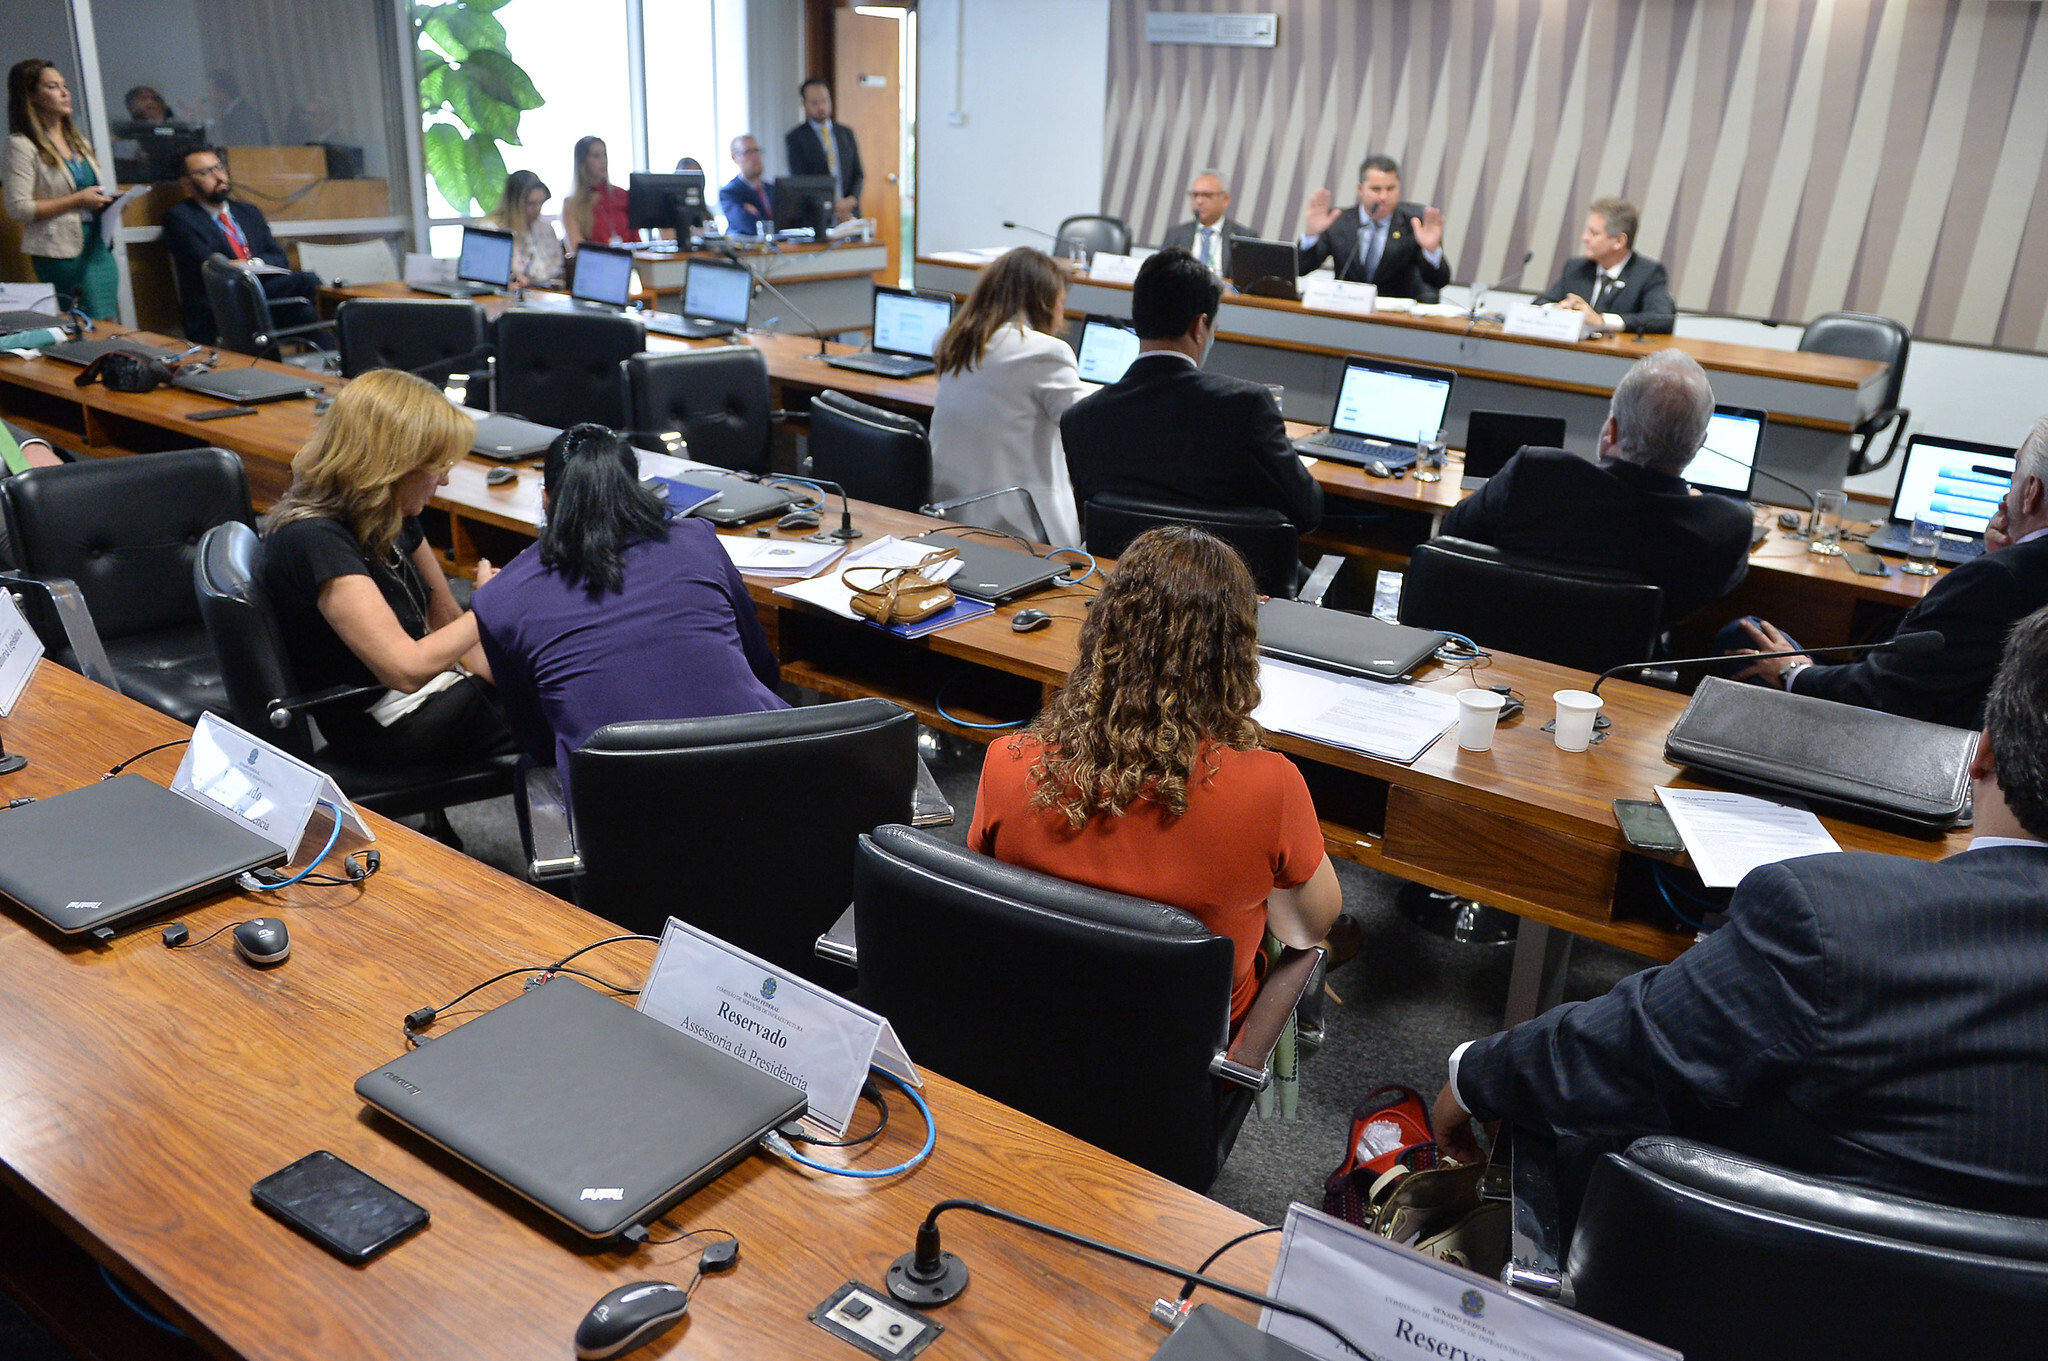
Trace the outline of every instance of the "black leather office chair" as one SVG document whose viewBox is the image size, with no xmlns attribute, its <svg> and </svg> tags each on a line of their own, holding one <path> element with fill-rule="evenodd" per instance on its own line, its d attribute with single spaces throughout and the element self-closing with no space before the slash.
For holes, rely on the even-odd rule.
<svg viewBox="0 0 2048 1361">
<path fill-rule="evenodd" d="M 616 427 L 623 425 L 624 407 L 621 363 L 645 348 L 645 328 L 634 318 L 604 313 L 514 309 L 503 313 L 497 321 L 496 409 L 543 425 L 565 428 L 585 421 Z"/>
<path fill-rule="evenodd" d="M 1295 598 L 1300 574 L 1298 533 L 1281 512 L 1267 507 L 1240 508 L 1187 505 L 1105 491 L 1090 499 L 1084 510 L 1084 546 L 1092 555 L 1118 557 L 1134 538 L 1146 530 L 1163 525 L 1194 525 L 1231 544 L 1244 559 L 1261 594 Z"/>
<path fill-rule="evenodd" d="M 1256 1093 L 1267 1085 L 1269 1057 L 1322 952 L 1290 950 L 1269 974 L 1234 1043 L 1228 1033 L 1234 946 L 1181 910 L 1011 866 L 904 826 L 885 826 L 861 838 L 853 891 L 861 1001 L 885 1015 L 919 1063 L 1198 1192 L 1212 1185 Z"/>
<path fill-rule="evenodd" d="M 420 375 L 440 385 L 454 372 L 471 373 L 471 404 L 484 408 L 488 386 L 473 379 L 489 372 L 489 356 L 478 354 L 490 338 L 486 314 L 481 304 L 461 299 L 357 299 L 344 300 L 335 314 L 342 376 L 353 378 L 368 370 L 381 368 L 417 371 L 434 364 Z"/>
<path fill-rule="evenodd" d="M 248 524 L 254 520 L 243 464 L 234 454 L 209 447 L 111 459 L 94 459 L 28 471 L 0 481 L 9 537 L 26 574 L 75 582 L 122 692 L 187 724 L 209 709 L 225 714 L 228 699 L 192 586 L 192 568 L 202 534 L 223 523 Z M 78 671 L 79 660 L 69 648 L 52 652 L 53 659 Z"/>
<path fill-rule="evenodd" d="M 266 295 L 259 280 L 225 256 L 217 254 L 202 262 L 202 278 L 218 330 L 220 348 L 275 361 L 283 359 L 282 344 L 294 341 L 309 346 L 315 345 L 314 337 L 331 337 L 335 324 L 315 319 L 281 326 L 273 315 L 272 300 Z M 313 308 L 302 299 L 292 299 L 289 305 L 310 317 Z"/>
<path fill-rule="evenodd" d="M 570 797 L 580 868 L 573 883 L 579 905 L 627 930 L 658 934 L 672 915 L 793 971 L 836 985 L 848 982 L 843 969 L 816 958 L 814 943 L 851 901 L 856 837 L 880 824 L 910 820 L 918 769 L 916 716 L 887 700 L 868 698 L 801 708 L 713 718 L 623 723 L 601 728 L 570 756 Z"/>
<path fill-rule="evenodd" d="M 248 525 L 233 521 L 210 530 L 199 543 L 198 558 L 186 580 L 196 584 L 200 611 L 218 659 L 227 695 L 226 716 L 238 726 L 328 771 L 351 801 L 391 817 L 408 816 L 511 793 L 515 758 L 507 757 L 459 765 L 426 764 L 395 767 L 362 767 L 340 760 L 318 740 L 312 723 L 322 704 L 363 693 L 344 686 L 315 694 L 302 694 L 293 675 L 262 580 L 264 545 Z"/>
<path fill-rule="evenodd" d="M 1121 255 L 1129 254 L 1133 238 L 1129 224 L 1119 217 L 1096 214 L 1070 215 L 1060 223 L 1055 234 L 1059 247 L 1079 246 L 1091 256 L 1098 251 Z"/>
<path fill-rule="evenodd" d="M 1880 409 L 1860 423 L 1852 433 L 1860 441 L 1853 452 L 1847 475 L 1861 475 L 1885 466 L 1897 452 L 1910 420 L 1910 411 L 1899 406 L 1904 373 L 1911 343 L 1910 330 L 1897 320 L 1877 315 L 1852 312 L 1833 312 L 1814 318 L 1805 326 L 1798 349 L 1802 351 L 1886 362 L 1890 365 Z M 1869 454 L 1877 438 L 1890 425 L 1893 434 L 1882 457 L 1872 461 Z"/>
<path fill-rule="evenodd" d="M 1649 1136 L 1598 1160 L 1590 1176 L 1561 1279 L 1532 1293 L 1559 1295 L 1579 1311 L 1683 1352 L 1689 1361 L 1816 1357 L 1901 1358 L 2038 1355 L 2048 1333 L 2048 1221 L 1961 1210 L 1788 1171 L 1674 1136 Z M 1518 1130 L 1514 1142 L 1517 1223 L 1535 1223 L 1548 1213 L 1521 1193 L 1526 1142 Z M 1518 1237 L 1511 1282 L 1524 1288 L 1541 1280 Z"/>
<path fill-rule="evenodd" d="M 634 355 L 623 364 L 628 421 L 635 442 L 643 447 L 666 451 L 679 436 L 693 460 L 753 473 L 771 472 L 772 423 L 781 414 L 773 410 L 767 364 L 763 352 L 750 346 L 725 346 L 671 353 Z"/>
<path fill-rule="evenodd" d="M 915 512 L 931 499 L 932 455 L 925 427 L 913 418 L 861 403 L 830 389 L 811 399 L 807 473 L 842 485 L 850 497 Z"/>
<path fill-rule="evenodd" d="M 1663 627 L 1663 594 L 1661 588 L 1621 572 L 1509 555 L 1491 546 L 1452 537 L 1442 537 L 1419 544 L 1411 555 L 1398 618 L 1404 624 L 1459 633 L 1485 648 L 1505 651 L 1597 673 L 1623 663 L 1649 660 Z"/>
</svg>

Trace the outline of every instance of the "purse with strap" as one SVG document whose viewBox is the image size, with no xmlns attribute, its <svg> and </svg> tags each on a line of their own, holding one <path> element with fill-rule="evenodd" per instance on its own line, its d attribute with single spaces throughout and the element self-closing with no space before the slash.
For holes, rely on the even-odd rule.
<svg viewBox="0 0 2048 1361">
<path fill-rule="evenodd" d="M 1447 1159 L 1434 1140 L 1428 1106 L 1416 1091 L 1391 1083 L 1367 1094 L 1356 1106 L 1345 1163 L 1325 1180 L 1325 1212 L 1433 1257 L 1497 1279 L 1507 1257 L 1510 1206 L 1499 1202 L 1482 1202 L 1479 1189 L 1484 1163 L 1460 1164 Z"/>
<path fill-rule="evenodd" d="M 916 623 L 952 605 L 956 598 L 951 588 L 924 575 L 925 570 L 959 557 L 959 549 L 947 548 L 929 553 L 913 566 L 854 566 L 843 570 L 840 581 L 852 591 L 851 605 L 857 614 L 884 626 Z M 864 586 L 855 580 L 855 573 L 880 573 L 874 584 Z"/>
</svg>

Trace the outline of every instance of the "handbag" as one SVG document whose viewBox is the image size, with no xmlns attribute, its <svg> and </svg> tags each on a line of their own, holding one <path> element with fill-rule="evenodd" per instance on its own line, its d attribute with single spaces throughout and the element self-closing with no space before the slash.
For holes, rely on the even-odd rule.
<svg viewBox="0 0 2048 1361">
<path fill-rule="evenodd" d="M 841 583 L 852 591 L 851 606 L 857 614 L 884 626 L 917 623 L 954 604 L 956 597 L 949 587 L 924 575 L 925 570 L 959 557 L 959 549 L 947 548 L 929 553 L 913 566 L 886 567 L 869 565 L 849 567 L 841 575 Z M 874 585 L 864 586 L 854 580 L 855 573 L 880 573 Z"/>
<path fill-rule="evenodd" d="M 1367 1094 L 1356 1106 L 1345 1162 L 1325 1180 L 1325 1212 L 1433 1257 L 1497 1278 L 1507 1259 L 1510 1206 L 1480 1199 L 1484 1163 L 1460 1164 L 1446 1159 L 1433 1138 L 1427 1105 L 1418 1092 L 1390 1083 Z"/>
</svg>

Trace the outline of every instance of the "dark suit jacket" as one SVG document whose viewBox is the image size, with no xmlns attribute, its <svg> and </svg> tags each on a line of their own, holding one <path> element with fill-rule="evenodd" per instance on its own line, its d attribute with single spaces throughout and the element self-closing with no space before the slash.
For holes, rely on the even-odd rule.
<svg viewBox="0 0 2048 1361">
<path fill-rule="evenodd" d="M 719 197 L 721 214 L 726 218 L 728 233 L 738 235 L 759 235 L 762 220 L 772 217 L 773 199 L 773 182 L 764 178 L 758 193 L 737 175 L 721 187 Z"/>
<path fill-rule="evenodd" d="M 1439 290 L 1452 280 L 1446 253 L 1437 265 L 1431 265 L 1413 236 L 1412 219 L 1423 217 L 1424 205 L 1403 202 L 1396 205 L 1376 272 L 1368 279 L 1360 253 L 1359 211 L 1356 203 L 1347 209 L 1300 255 L 1299 268 L 1304 275 L 1314 269 L 1325 259 L 1335 259 L 1338 278 L 1374 284 L 1381 295 L 1430 302 L 1438 301 Z"/>
<path fill-rule="evenodd" d="M 1257 237 L 1255 233 L 1237 221 L 1226 217 L 1217 225 L 1220 234 L 1217 271 L 1224 278 L 1229 278 L 1232 242 L 1235 237 Z M 1179 248 L 1194 253 L 1196 236 L 1199 226 L 1197 221 L 1191 219 L 1173 227 L 1166 233 L 1162 244 L 1163 248 Z"/>
<path fill-rule="evenodd" d="M 1073 404 L 1060 419 L 1062 442 L 1077 502 L 1084 508 L 1091 497 L 1105 491 L 1224 507 L 1266 506 L 1281 511 L 1302 533 L 1316 528 L 1322 515 L 1322 492 L 1296 455 L 1271 392 L 1260 384 L 1195 368 L 1178 356 L 1141 353 L 1121 380 Z"/>
<path fill-rule="evenodd" d="M 1876 653 L 1846 665 L 1813 665 L 1794 675 L 1792 689 L 1799 693 L 1963 728 L 1981 728 L 1985 699 L 2009 629 L 2022 618 L 2048 604 L 2048 537 L 1990 552 L 1945 574 L 1897 623 L 1897 632 L 1929 630 L 1942 634 L 1946 644 L 1941 652 L 1912 656 Z"/>
<path fill-rule="evenodd" d="M 1666 271 L 1661 262 L 1633 253 L 1621 270 L 1622 288 L 1599 305 L 1600 312 L 1620 314 L 1626 330 L 1648 334 L 1669 334 L 1673 329 L 1676 305 L 1669 292 Z M 1568 294 L 1575 294 L 1591 303 L 1598 270 L 1591 258 L 1580 256 L 1567 261 L 1558 280 L 1535 299 L 1541 303 L 1559 302 Z"/>
<path fill-rule="evenodd" d="M 1684 480 L 1614 458 L 1596 463 L 1564 450 L 1530 447 L 1519 452 L 1482 489 L 1445 514 L 1441 532 L 1530 556 L 1632 572 L 1665 590 L 1665 623 L 1674 623 L 1737 587 L 1747 572 L 1752 517 L 1745 503 L 1717 495 L 1693 496 Z"/>
<path fill-rule="evenodd" d="M 234 257 L 227 235 L 213 215 L 189 197 L 169 209 L 163 217 L 162 237 L 175 271 L 186 338 L 198 343 L 211 345 L 219 338 L 201 271 L 202 263 L 214 253 Z M 280 268 L 289 268 L 289 260 L 260 210 L 249 204 L 231 199 L 228 208 L 244 236 L 252 255 Z M 317 278 L 303 271 L 289 276 L 263 276 L 260 281 L 272 298 L 302 296 L 310 302 L 317 289 Z"/>
<path fill-rule="evenodd" d="M 815 129 L 806 120 L 788 131 L 784 138 L 791 175 L 829 175 L 831 171 L 824 147 Z M 855 137 L 851 130 L 835 119 L 832 126 L 840 168 L 841 196 L 859 197 L 864 177 Z"/>
<path fill-rule="evenodd" d="M 1996 847 L 1931 862 L 1863 853 L 1813 856 L 1757 869 L 1735 891 L 1727 924 L 1669 965 L 1636 973 L 1599 1000 L 1564 1005 L 1469 1047 L 1458 1064 L 1459 1099 L 1481 1119 L 1505 1118 L 1559 1135 L 1597 1137 L 1674 1131 L 1802 1171 L 1962 1206 L 2036 1216 L 2048 1214 L 2048 1141 L 2041 1137 L 2040 1116 L 2048 1102 L 2048 848 Z"/>
</svg>

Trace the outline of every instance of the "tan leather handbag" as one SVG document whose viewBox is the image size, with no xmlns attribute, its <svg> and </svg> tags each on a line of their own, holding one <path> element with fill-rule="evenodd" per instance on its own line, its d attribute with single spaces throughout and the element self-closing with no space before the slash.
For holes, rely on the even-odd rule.
<svg viewBox="0 0 2048 1361">
<path fill-rule="evenodd" d="M 948 548 L 931 552 L 912 567 L 854 566 L 842 571 L 841 580 L 853 593 L 851 604 L 857 614 L 883 625 L 909 624 L 921 621 L 953 604 L 956 598 L 951 588 L 924 575 L 925 571 L 960 556 L 958 549 Z M 854 579 L 860 573 L 879 574 L 873 584 L 864 585 Z"/>
</svg>

